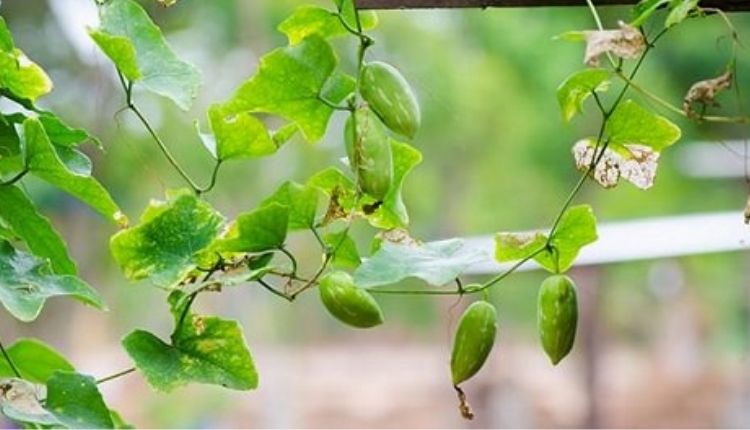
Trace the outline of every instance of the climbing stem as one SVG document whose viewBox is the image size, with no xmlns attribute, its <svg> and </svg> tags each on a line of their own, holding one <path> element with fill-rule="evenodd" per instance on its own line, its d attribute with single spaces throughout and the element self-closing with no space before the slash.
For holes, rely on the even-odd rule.
<svg viewBox="0 0 750 430">
<path fill-rule="evenodd" d="M 0 352 L 2 353 L 3 357 L 14 374 L 17 378 L 21 378 L 22 377 L 18 369 L 10 356 L 1 341 L 0 343 Z"/>
</svg>

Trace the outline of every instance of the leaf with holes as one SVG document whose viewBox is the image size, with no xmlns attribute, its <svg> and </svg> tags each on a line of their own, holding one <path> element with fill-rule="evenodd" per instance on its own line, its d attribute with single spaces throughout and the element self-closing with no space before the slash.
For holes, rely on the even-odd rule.
<svg viewBox="0 0 750 430">
<path fill-rule="evenodd" d="M 648 189 L 653 185 L 661 151 L 677 142 L 681 136 L 681 130 L 668 120 L 641 107 L 632 100 L 628 100 L 620 105 L 613 113 L 607 124 L 606 131 L 609 143 L 603 155 L 593 139 L 584 139 L 576 143 L 573 148 L 574 159 L 579 170 L 586 171 L 593 164 L 593 160 L 601 157 L 592 173 L 593 179 L 606 188 L 617 186 L 621 177 L 642 189 Z"/>
<path fill-rule="evenodd" d="M 106 308 L 97 292 L 77 277 L 69 275 L 57 275 L 53 273 L 48 261 L 41 260 L 34 256 L 14 249 L 10 244 L 4 241 L 0 241 L 0 301 L 9 312 L 16 318 L 25 322 L 33 321 L 39 314 L 45 302 L 49 298 L 59 296 L 70 296 L 82 302 L 100 309 Z"/>
<path fill-rule="evenodd" d="M 147 90 L 171 99 L 183 110 L 189 109 L 201 83 L 201 75 L 196 67 L 180 59 L 169 46 L 160 30 L 152 21 L 144 9 L 134 0 L 112 0 L 100 5 L 100 17 L 101 23 L 99 28 L 89 30 L 92 39 L 113 62 L 118 69 L 129 81 L 141 83 Z"/>
<path fill-rule="evenodd" d="M 159 287 L 171 288 L 197 267 L 196 255 L 211 244 L 218 235 L 224 218 L 209 205 L 186 189 L 167 193 L 167 201 L 153 201 L 141 216 L 139 225 L 119 232 L 112 237 L 110 245 L 112 254 L 129 280 L 148 279 Z"/>
<path fill-rule="evenodd" d="M 260 112 L 277 115 L 295 123 L 309 142 L 316 142 L 323 137 L 334 109 L 320 100 L 321 97 L 332 103 L 339 103 L 351 94 L 354 89 L 354 79 L 349 76 L 336 74 L 335 69 L 338 61 L 331 46 L 325 40 L 313 35 L 296 45 L 274 50 L 262 58 L 256 75 L 241 85 L 225 106 L 227 113 Z"/>
<path fill-rule="evenodd" d="M 370 288 L 397 283 L 408 278 L 420 278 L 431 285 L 440 286 L 449 283 L 471 266 L 484 260 L 485 256 L 480 250 L 467 249 L 462 240 L 456 239 L 442 241 L 426 243 L 421 245 L 408 245 L 384 242 L 379 250 L 370 258 L 365 260 L 355 273 L 354 277 L 356 285 L 361 288 Z"/>
</svg>

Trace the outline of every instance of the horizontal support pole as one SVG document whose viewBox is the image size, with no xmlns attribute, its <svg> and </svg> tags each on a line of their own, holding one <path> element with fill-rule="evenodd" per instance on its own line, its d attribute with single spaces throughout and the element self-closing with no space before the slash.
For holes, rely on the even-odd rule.
<svg viewBox="0 0 750 430">
<path fill-rule="evenodd" d="M 586 0 L 355 0 L 360 9 L 415 9 L 432 8 L 436 9 L 455 8 L 478 8 L 501 7 L 531 7 L 554 6 L 586 6 Z M 699 2 L 702 7 L 718 8 L 727 11 L 750 11 L 750 0 L 706 0 Z M 638 0 L 594 0 L 597 6 L 636 4 Z"/>
</svg>

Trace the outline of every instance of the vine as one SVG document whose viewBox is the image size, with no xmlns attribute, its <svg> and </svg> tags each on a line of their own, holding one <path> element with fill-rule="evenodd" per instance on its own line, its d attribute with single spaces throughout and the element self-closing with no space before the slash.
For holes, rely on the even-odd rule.
<svg viewBox="0 0 750 430">
<path fill-rule="evenodd" d="M 200 71 L 176 55 L 143 8 L 134 0 L 97 0 L 101 24 L 88 34 L 113 64 L 123 92 L 126 110 L 132 113 L 188 188 L 168 191 L 164 201 L 152 202 L 132 226 L 104 187 L 91 176 L 90 160 L 76 148 L 84 142 L 100 142 L 84 130 L 69 126 L 54 113 L 39 109 L 35 102 L 53 89 L 48 75 L 17 48 L 4 20 L 0 18 L 0 93 L 19 107 L 19 112 L 1 114 L 0 160 L 0 301 L 10 314 L 24 323 L 37 319 L 47 298 L 66 295 L 102 310 L 105 306 L 97 292 L 80 278 L 62 238 L 19 185 L 30 174 L 83 201 L 121 229 L 109 241 L 112 254 L 128 281 L 145 280 L 165 291 L 174 327 L 167 340 L 145 330 L 134 330 L 121 341 L 134 366 L 97 379 L 79 372 L 60 354 L 37 339 L 20 339 L 7 348 L 0 341 L 0 412 L 24 426 L 120 428 L 127 424 L 107 406 L 96 386 L 139 371 L 155 390 L 169 391 L 189 383 L 213 384 L 242 391 L 258 387 L 258 373 L 238 322 L 196 313 L 193 307 L 203 293 L 219 293 L 240 285 L 254 285 L 283 300 L 293 303 L 300 295 L 317 288 L 322 304 L 332 316 L 352 327 L 369 328 L 382 324 L 385 318 L 375 297 L 382 295 L 478 296 L 460 318 L 451 355 L 451 384 L 458 395 L 460 413 L 470 420 L 474 414 L 460 385 L 478 373 L 494 347 L 498 316 L 487 293 L 532 260 L 551 273 L 539 291 L 538 315 L 540 343 L 554 365 L 564 359 L 574 346 L 577 323 L 577 295 L 574 281 L 565 275 L 583 247 L 597 240 L 596 220 L 590 205 L 572 205 L 590 179 L 609 189 L 623 180 L 645 190 L 653 185 L 661 153 L 681 138 L 680 127 L 627 97 L 631 90 L 654 102 L 669 115 L 700 123 L 750 123 L 745 114 L 722 116 L 707 112 L 717 106 L 716 97 L 736 83 L 735 65 L 740 39 L 729 17 L 720 10 L 700 8 L 697 0 L 644 0 L 635 6 L 631 21 L 606 30 L 593 1 L 586 0 L 597 29 L 564 33 L 561 39 L 586 43 L 585 68 L 570 75 L 556 93 L 565 122 L 571 121 L 591 98 L 601 118 L 595 136 L 581 139 L 571 149 L 580 175 L 546 230 L 530 233 L 500 232 L 496 239 L 496 261 L 513 265 L 481 283 L 465 284 L 461 274 L 484 257 L 458 239 L 424 243 L 409 235 L 409 216 L 400 192 L 406 178 L 423 158 L 414 146 L 421 121 L 420 105 L 406 78 L 392 65 L 369 58 L 369 49 L 377 41 L 366 33 L 377 26 L 376 13 L 359 11 L 353 0 L 334 0 L 334 10 L 302 5 L 278 27 L 290 43 L 264 55 L 256 74 L 242 83 L 228 100 L 210 105 L 207 113 L 210 132 L 197 131 L 201 142 L 214 159 L 206 186 L 201 186 L 180 164 L 132 96 L 136 86 L 172 100 L 179 109 L 188 110 L 200 84 Z M 229 221 L 203 198 L 218 185 L 222 166 L 239 160 L 271 156 L 296 135 L 309 142 L 321 141 L 334 114 L 348 116 L 341 134 L 349 171 L 332 166 L 310 177 L 304 184 L 287 181 L 257 207 Z M 635 81 L 647 57 L 670 30 L 686 20 L 715 17 L 722 19 L 732 42 L 732 53 L 721 76 L 697 82 L 688 90 L 680 108 Z M 286 244 L 289 234 L 311 234 L 320 249 L 322 262 L 308 273 Z M 347 74 L 328 39 L 347 36 L 356 41 L 356 69 Z M 363 259 L 349 233 L 354 223 L 366 223 L 377 229 L 370 255 Z M 408 278 L 419 278 L 435 288 L 407 289 L 391 287 Z M 285 124 L 272 131 L 260 115 L 279 117 Z M 666 9 L 666 22 L 657 23 L 658 9 Z M 646 22 L 660 28 L 651 35 L 644 32 Z M 620 90 L 608 95 L 614 80 L 621 83 Z M 159 0 L 166 7 L 176 0 Z"/>
</svg>

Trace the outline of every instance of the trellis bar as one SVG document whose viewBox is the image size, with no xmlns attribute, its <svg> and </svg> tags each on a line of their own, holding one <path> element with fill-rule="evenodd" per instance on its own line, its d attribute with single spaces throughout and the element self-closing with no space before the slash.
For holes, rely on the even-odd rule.
<svg viewBox="0 0 750 430">
<path fill-rule="evenodd" d="M 432 8 L 477 8 L 500 7 L 529 7 L 552 6 L 586 6 L 586 0 L 355 0 L 361 9 L 409 9 Z M 727 11 L 750 11 L 750 0 L 706 0 L 700 2 L 701 6 L 721 9 Z M 595 4 L 603 6 L 610 5 L 635 4 L 638 0 L 595 0 Z"/>
</svg>

